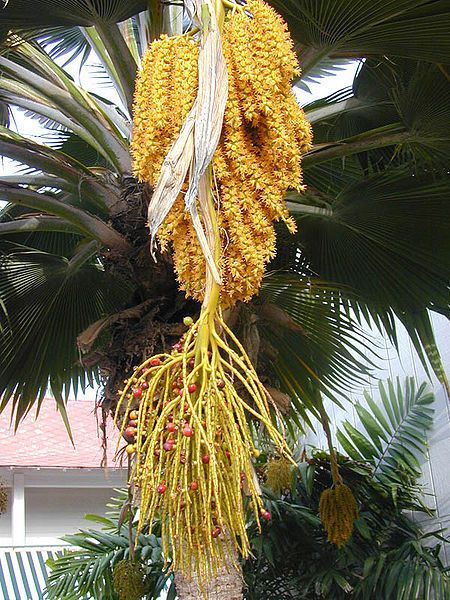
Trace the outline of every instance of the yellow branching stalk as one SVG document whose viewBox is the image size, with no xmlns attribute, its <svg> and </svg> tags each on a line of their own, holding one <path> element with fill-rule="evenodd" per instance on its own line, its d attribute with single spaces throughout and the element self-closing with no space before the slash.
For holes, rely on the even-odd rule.
<svg viewBox="0 0 450 600">
<path fill-rule="evenodd" d="M 351 490 L 344 483 L 339 483 L 332 488 L 328 488 L 322 492 L 320 499 L 319 507 L 320 517 L 328 536 L 328 540 L 339 548 L 345 545 L 349 540 L 352 534 L 355 519 L 358 517 L 358 510 L 356 501 Z"/>
<path fill-rule="evenodd" d="M 123 409 L 128 416 L 137 396 L 140 400 L 135 446 L 136 460 L 133 476 L 134 484 L 140 488 L 140 514 L 138 532 L 146 522 L 152 523 L 158 517 L 161 522 L 164 557 L 172 556 L 172 568 L 189 573 L 193 565 L 201 578 L 207 579 L 214 575 L 225 554 L 224 545 L 231 543 L 246 557 L 249 552 L 249 541 L 247 537 L 243 487 L 253 504 L 257 522 L 267 516 L 260 497 L 251 458 L 255 449 L 247 422 L 248 416 L 263 423 L 279 452 L 290 455 L 281 434 L 272 423 L 268 396 L 242 346 L 224 322 L 220 312 L 215 307 L 204 311 L 171 353 L 157 355 L 145 361 L 128 381 L 120 397 L 116 418 Z M 245 392 L 245 397 L 236 390 L 237 382 Z M 128 421 L 124 418 L 122 426 L 122 434 Z"/>
</svg>

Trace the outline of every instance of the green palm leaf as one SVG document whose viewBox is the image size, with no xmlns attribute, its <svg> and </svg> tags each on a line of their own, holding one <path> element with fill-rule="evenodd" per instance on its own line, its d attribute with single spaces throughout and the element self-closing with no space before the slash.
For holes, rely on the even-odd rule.
<svg viewBox="0 0 450 600">
<path fill-rule="evenodd" d="M 450 247 L 447 231 L 450 224 L 448 206 L 448 177 L 436 178 L 432 174 L 413 175 L 400 168 L 386 173 L 376 174 L 359 181 L 354 179 L 351 170 L 346 182 L 343 176 L 329 180 L 328 191 L 317 194 L 319 201 L 327 201 L 330 210 L 317 214 L 303 214 L 299 216 L 299 231 L 297 235 L 297 248 L 303 262 L 313 273 L 320 273 L 323 278 L 346 287 L 354 293 L 354 299 L 347 302 L 361 317 L 387 331 L 392 341 L 396 343 L 394 315 L 405 325 L 425 365 L 426 353 L 436 373 L 446 385 L 445 377 L 426 311 L 430 309 L 446 313 L 449 309 Z M 315 183 L 324 184 L 329 170 L 314 176 Z M 305 197 L 314 202 L 314 191 Z"/>
<path fill-rule="evenodd" d="M 346 420 L 343 424 L 344 430 L 338 430 L 337 439 L 352 459 L 370 462 L 374 468 L 374 477 L 381 483 L 395 488 L 402 482 L 415 481 L 420 473 L 419 458 L 424 456 L 426 449 L 426 432 L 431 430 L 433 410 L 431 407 L 434 397 L 426 388 L 424 383 L 416 390 L 414 378 L 407 378 L 403 389 L 398 379 L 395 385 L 390 379 L 386 390 L 383 383 L 379 382 L 379 391 L 382 404 L 381 409 L 369 395 L 365 393 L 368 409 L 358 402 L 354 405 L 365 434 L 361 432 Z"/>
<path fill-rule="evenodd" d="M 147 0 L 98 0 L 94 2 L 90 0 L 69 0 L 63 4 L 57 0 L 12 0 L 3 8 L 1 16 L 1 23 L 11 28 L 28 26 L 32 27 L 70 25 L 90 26 L 100 22 L 118 23 L 137 13 L 147 9 Z"/>
<path fill-rule="evenodd" d="M 374 364 L 369 358 L 372 351 L 368 340 L 356 322 L 342 312 L 341 305 L 342 289 L 327 282 L 311 277 L 299 277 L 293 274 L 272 272 L 264 280 L 261 292 L 263 303 L 260 310 L 259 331 L 276 351 L 277 360 L 269 360 L 283 390 L 291 396 L 296 411 L 304 421 L 309 422 L 307 411 L 317 414 L 315 403 L 317 385 L 335 401 L 335 394 L 349 388 L 356 382 L 362 382 Z"/>
<path fill-rule="evenodd" d="M 120 514 L 128 494 L 127 490 L 116 490 L 120 496 L 112 499 L 107 506 L 111 509 L 108 518 L 97 515 L 86 515 L 84 519 L 101 525 L 101 530 L 81 530 L 74 534 L 64 536 L 62 540 L 77 549 L 65 550 L 63 554 L 55 559 L 46 562 L 51 569 L 44 595 L 47 600 L 84 600 L 88 598 L 95 600 L 118 600 L 118 595 L 114 588 L 113 579 L 113 567 L 119 562 L 130 557 L 130 542 L 128 526 L 129 511 L 124 523 L 120 523 Z M 168 582 L 170 576 L 164 569 L 160 540 L 155 535 L 142 533 L 137 537 L 134 552 L 135 558 L 145 569 L 145 583 L 147 590 L 144 600 L 156 600 Z M 168 591 L 173 594 L 174 586 L 172 582 Z M 134 525 L 132 535 L 137 534 Z"/>
</svg>

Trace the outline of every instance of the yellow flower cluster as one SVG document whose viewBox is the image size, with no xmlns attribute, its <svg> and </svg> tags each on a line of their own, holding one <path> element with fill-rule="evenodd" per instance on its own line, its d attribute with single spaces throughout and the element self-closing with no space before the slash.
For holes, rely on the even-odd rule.
<svg viewBox="0 0 450 600">
<path fill-rule="evenodd" d="M 328 540 L 339 548 L 345 545 L 351 537 L 355 520 L 358 516 L 358 510 L 356 501 L 350 489 L 345 484 L 339 483 L 335 487 L 324 490 L 320 497 L 319 508 L 319 512 L 321 520 L 328 535 Z"/>
<path fill-rule="evenodd" d="M 229 79 L 229 93 L 221 139 L 213 162 L 216 190 L 217 212 L 222 248 L 220 264 L 222 279 L 221 306 L 233 306 L 238 300 L 247 301 L 258 292 L 267 263 L 275 256 L 276 239 L 273 221 L 283 220 L 291 231 L 295 231 L 296 224 L 289 216 L 284 200 L 287 188 L 302 189 L 300 157 L 311 145 L 311 129 L 291 89 L 292 80 L 299 71 L 296 57 L 286 24 L 278 14 L 262 0 L 249 0 L 248 8 L 255 16 L 250 19 L 242 10 L 230 11 L 225 21 L 222 38 Z M 145 58 L 136 91 L 133 151 L 136 175 L 143 180 L 155 183 L 165 155 L 181 128 L 182 121 L 193 104 L 197 90 L 197 46 L 186 37 L 164 38 L 152 44 Z M 174 251 L 174 263 L 181 288 L 190 296 L 202 301 L 204 296 L 206 273 L 204 258 L 189 216 L 183 213 L 182 193 L 158 232 L 163 251 L 171 244 Z"/>
<path fill-rule="evenodd" d="M 276 459 L 272 459 L 268 461 L 266 475 L 266 484 L 276 493 L 280 493 L 291 488 L 292 482 L 292 463 L 284 457 Z"/>
<path fill-rule="evenodd" d="M 137 77 L 135 90 L 133 139 L 131 147 L 135 175 L 142 181 L 155 185 L 157 181 L 165 156 L 178 135 L 183 121 L 194 103 L 197 93 L 198 64 L 198 46 L 192 39 L 183 36 L 171 37 L 164 35 L 149 46 L 143 58 L 142 67 Z"/>
</svg>

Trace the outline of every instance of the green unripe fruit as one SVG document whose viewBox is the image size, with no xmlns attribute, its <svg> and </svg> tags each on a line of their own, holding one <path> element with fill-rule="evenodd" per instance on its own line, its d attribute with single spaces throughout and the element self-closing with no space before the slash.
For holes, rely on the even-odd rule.
<svg viewBox="0 0 450 600">
<path fill-rule="evenodd" d="M 122 560 L 115 565 L 113 571 L 113 580 L 115 589 L 119 596 L 120 600 L 140 600 L 146 592 L 144 581 L 144 571 L 141 564 L 128 560 Z"/>
</svg>

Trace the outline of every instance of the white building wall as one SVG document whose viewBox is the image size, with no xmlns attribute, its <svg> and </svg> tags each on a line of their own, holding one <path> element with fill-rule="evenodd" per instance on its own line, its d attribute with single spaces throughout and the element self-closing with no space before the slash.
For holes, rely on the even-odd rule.
<svg viewBox="0 0 450 600">
<path fill-rule="evenodd" d="M 76 532 L 80 528 L 90 528 L 95 529 L 99 527 L 96 523 L 84 520 L 84 515 L 89 513 L 103 515 L 107 512 L 106 504 L 114 494 L 114 489 L 120 488 L 126 485 L 126 469 L 117 469 L 106 471 L 102 469 L 74 469 L 0 468 L 0 476 L 8 485 L 9 498 L 7 511 L 0 516 L 0 548 L 18 548 L 34 546 L 42 547 L 64 545 L 60 538 L 64 535 Z"/>
</svg>

